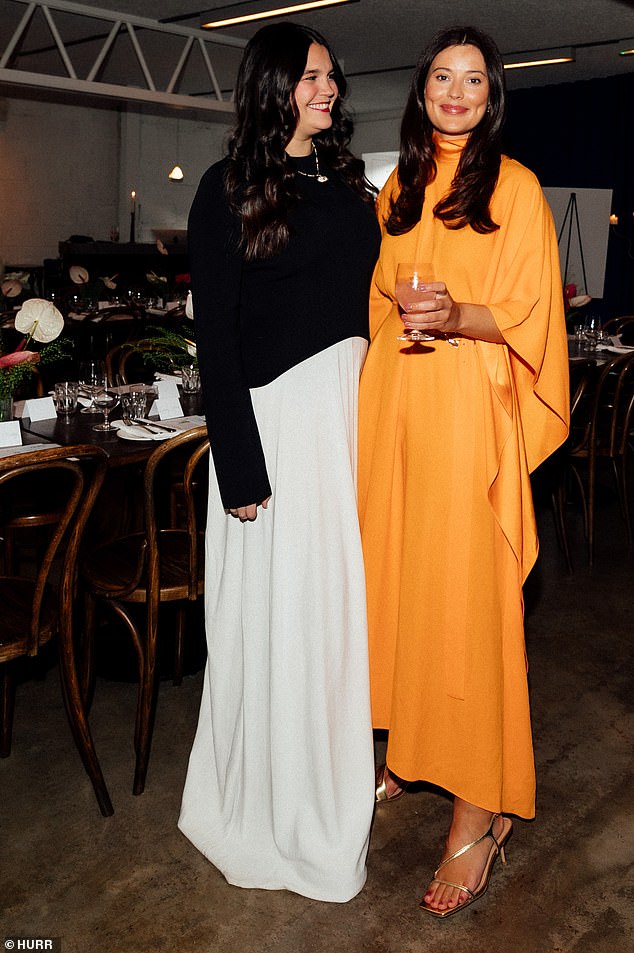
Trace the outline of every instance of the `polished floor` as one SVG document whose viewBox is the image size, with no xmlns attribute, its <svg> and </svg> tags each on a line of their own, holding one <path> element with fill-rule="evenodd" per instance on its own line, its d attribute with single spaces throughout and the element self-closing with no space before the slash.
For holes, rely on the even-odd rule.
<svg viewBox="0 0 634 953">
<path fill-rule="evenodd" d="M 548 506 L 538 507 L 543 552 L 526 588 L 527 632 L 538 779 L 538 815 L 535 823 L 517 823 L 507 851 L 507 866 L 497 865 L 487 894 L 468 910 L 442 923 L 421 914 L 416 903 L 438 858 L 450 812 L 449 801 L 424 787 L 377 811 L 372 836 L 367 887 L 346 905 L 323 904 L 284 892 L 246 891 L 227 885 L 219 873 L 196 852 L 176 828 L 182 785 L 196 720 L 201 681 L 200 671 L 189 676 L 180 688 L 162 680 L 147 788 L 141 797 L 131 795 L 133 768 L 132 731 L 136 686 L 107 672 L 99 679 L 92 716 L 95 739 L 115 808 L 114 817 L 102 819 L 67 728 L 54 665 L 18 685 L 12 757 L 0 763 L 0 946 L 6 937 L 59 938 L 65 953 L 417 953 L 630 953 L 634 948 L 634 556 L 608 492 L 600 507 L 595 568 L 588 570 L 578 515 L 569 518 L 576 572 L 569 576 L 556 544 Z"/>
</svg>

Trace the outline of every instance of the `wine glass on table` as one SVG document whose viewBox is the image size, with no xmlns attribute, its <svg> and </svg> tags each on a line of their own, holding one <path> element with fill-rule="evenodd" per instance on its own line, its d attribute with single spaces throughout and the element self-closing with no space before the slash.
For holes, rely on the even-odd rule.
<svg viewBox="0 0 634 953">
<path fill-rule="evenodd" d="M 428 263 L 398 263 L 395 288 L 396 297 L 405 318 L 412 306 L 422 301 L 435 299 L 435 292 L 427 287 L 435 281 L 433 266 Z M 435 340 L 435 336 L 414 328 L 405 328 L 403 334 L 399 335 L 397 340 L 415 342 Z"/>
<path fill-rule="evenodd" d="M 79 369 L 79 381 L 84 391 L 91 399 L 91 403 L 86 407 L 82 408 L 81 412 L 87 414 L 93 414 L 100 413 L 100 409 L 95 405 L 94 395 L 98 389 L 106 389 L 107 383 L 105 364 L 104 360 L 86 360 L 80 362 Z"/>
<path fill-rule="evenodd" d="M 93 398 L 97 411 L 103 413 L 104 419 L 103 423 L 93 425 L 92 430 L 99 431 L 109 432 L 114 430 L 109 417 L 110 413 L 118 404 L 120 399 L 119 395 L 110 391 L 105 387 L 98 387 L 95 391 Z"/>
</svg>

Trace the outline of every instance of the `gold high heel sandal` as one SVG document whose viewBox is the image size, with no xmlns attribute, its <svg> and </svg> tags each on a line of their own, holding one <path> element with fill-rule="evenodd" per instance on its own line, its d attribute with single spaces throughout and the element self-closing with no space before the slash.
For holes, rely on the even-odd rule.
<svg viewBox="0 0 634 953">
<path fill-rule="evenodd" d="M 387 780 L 390 774 L 386 764 L 382 764 L 377 770 L 375 780 L 376 784 L 375 795 L 375 802 L 391 802 L 396 800 L 404 794 L 407 787 L 407 782 L 402 781 L 397 790 L 393 794 L 388 794 L 387 787 Z"/>
<path fill-rule="evenodd" d="M 437 918 L 445 918 L 464 909 L 477 900 L 486 892 L 494 864 L 499 853 L 503 863 L 506 863 L 505 852 L 505 845 L 512 833 L 513 824 L 510 819 L 502 817 L 503 823 L 502 833 L 497 840 L 493 833 L 493 827 L 498 818 L 503 815 L 495 814 L 487 831 L 473 842 L 464 846 L 452 854 L 441 863 L 434 873 L 433 881 L 452 887 L 468 894 L 468 899 L 456 906 L 440 910 L 430 907 L 422 899 L 419 906 L 423 911 Z M 486 838 L 490 838 L 493 842 L 479 883 L 473 891 L 464 885 L 437 878 L 439 872 L 450 863 L 482 842 Z"/>
</svg>

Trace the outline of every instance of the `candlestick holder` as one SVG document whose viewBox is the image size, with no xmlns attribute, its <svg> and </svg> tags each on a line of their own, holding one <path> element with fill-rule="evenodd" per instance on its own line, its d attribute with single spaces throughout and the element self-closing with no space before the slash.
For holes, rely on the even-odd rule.
<svg viewBox="0 0 634 953">
<path fill-rule="evenodd" d="M 130 214 L 130 228 L 129 243 L 135 243 L 135 213 L 133 210 Z"/>
</svg>

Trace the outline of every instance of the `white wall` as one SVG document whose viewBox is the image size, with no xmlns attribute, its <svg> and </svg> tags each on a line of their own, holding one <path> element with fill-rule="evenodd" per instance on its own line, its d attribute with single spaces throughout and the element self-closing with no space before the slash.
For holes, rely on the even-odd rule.
<svg viewBox="0 0 634 953">
<path fill-rule="evenodd" d="M 53 105 L 32 100 L 4 99 L 3 118 L 0 122 L 0 259 L 11 264 L 38 265 L 44 257 L 57 257 L 57 243 L 73 234 L 106 235 L 115 217 L 118 158 L 118 114 L 114 111 L 82 108 L 70 105 Z"/>
<path fill-rule="evenodd" d="M 188 211 L 198 182 L 205 169 L 222 155 L 227 126 L 199 120 L 157 116 L 119 109 L 43 102 L 15 97 L 1 100 L 0 119 L 0 261 L 12 265 L 38 266 L 44 258 L 58 257 L 58 243 L 77 233 L 108 241 L 113 224 L 119 227 L 121 241 L 128 241 L 130 224 L 130 189 L 136 189 L 138 203 L 136 241 L 153 241 L 152 227 L 185 228 Z M 181 183 L 172 183 L 166 176 L 178 159 L 186 175 Z"/>
<path fill-rule="evenodd" d="M 119 217 L 122 241 L 128 239 L 130 219 L 130 191 L 135 190 L 137 204 L 136 241 L 154 241 L 153 228 L 185 228 L 188 214 L 199 180 L 206 169 L 223 155 L 228 126 L 200 120 L 148 115 L 130 112 L 122 116 L 121 184 L 119 196 Z M 172 182 L 168 177 L 169 172 L 177 161 L 186 176 L 179 182 Z"/>
<path fill-rule="evenodd" d="M 109 240 L 111 228 L 117 225 L 122 243 L 128 240 L 130 229 L 130 191 L 137 192 L 136 241 L 154 241 L 153 228 L 186 228 L 187 215 L 199 181 L 206 168 L 223 155 L 229 126 L 195 118 L 179 118 L 175 112 L 164 117 L 131 108 L 105 104 L 101 107 L 36 101 L 31 98 L 10 97 L 0 100 L 0 264 L 35 266 L 58 255 L 58 243 L 78 233 L 99 240 Z M 400 114 L 387 114 L 379 118 L 357 120 L 352 147 L 355 154 L 398 149 Z M 166 175 L 178 160 L 186 176 L 181 183 L 171 182 Z"/>
</svg>

